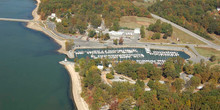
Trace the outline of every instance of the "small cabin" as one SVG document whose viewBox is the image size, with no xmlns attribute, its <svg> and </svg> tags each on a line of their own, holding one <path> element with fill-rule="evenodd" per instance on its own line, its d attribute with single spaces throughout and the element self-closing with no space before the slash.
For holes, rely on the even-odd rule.
<svg viewBox="0 0 220 110">
<path fill-rule="evenodd" d="M 59 18 L 56 18 L 56 22 L 60 23 L 61 22 L 63 21 Z"/>
<path fill-rule="evenodd" d="M 100 70 L 103 70 L 104 69 L 103 65 L 99 65 L 96 67 Z"/>
</svg>

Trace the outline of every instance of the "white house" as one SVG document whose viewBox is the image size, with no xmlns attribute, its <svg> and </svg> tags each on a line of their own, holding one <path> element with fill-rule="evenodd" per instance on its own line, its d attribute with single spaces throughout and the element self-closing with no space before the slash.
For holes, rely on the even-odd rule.
<svg viewBox="0 0 220 110">
<path fill-rule="evenodd" d="M 112 64 L 109 64 L 108 67 L 111 68 L 112 66 Z"/>
<path fill-rule="evenodd" d="M 220 11 L 220 8 L 217 8 L 217 11 Z"/>
<path fill-rule="evenodd" d="M 151 88 L 145 88 L 145 91 L 151 91 Z"/>
<path fill-rule="evenodd" d="M 99 65 L 96 67 L 100 70 L 103 70 L 104 66 L 103 68 L 103 65 Z"/>
<path fill-rule="evenodd" d="M 55 13 L 51 13 L 51 15 L 47 17 L 52 19 L 56 18 L 56 14 Z"/>
<path fill-rule="evenodd" d="M 56 22 L 60 23 L 61 22 L 63 21 L 59 18 L 56 18 Z"/>
<path fill-rule="evenodd" d="M 165 84 L 165 81 L 160 80 L 159 83 L 164 84 Z"/>
<path fill-rule="evenodd" d="M 53 19 L 55 18 L 56 22 L 60 23 L 61 22 L 63 21 L 59 18 L 55 16 L 57 15 L 55 13 L 51 13 L 50 17 L 49 15 L 48 18 Z"/>
</svg>

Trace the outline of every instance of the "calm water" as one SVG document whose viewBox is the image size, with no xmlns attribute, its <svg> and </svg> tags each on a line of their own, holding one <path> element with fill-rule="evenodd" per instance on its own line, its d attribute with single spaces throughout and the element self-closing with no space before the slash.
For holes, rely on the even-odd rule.
<svg viewBox="0 0 220 110">
<path fill-rule="evenodd" d="M 116 58 L 116 60 L 120 60 L 121 61 L 121 60 L 135 60 L 136 61 L 136 60 L 165 60 L 171 57 L 176 57 L 176 56 L 159 56 L 159 55 L 153 55 L 146 52 L 144 48 L 111 48 L 111 49 L 107 49 L 105 48 L 105 49 L 76 49 L 74 55 L 80 59 L 80 58 L 86 58 L 86 57 L 93 58 L 91 56 L 95 56 L 95 57 L 98 57 L 98 55 L 107 55 L 107 56 L 112 56 L 112 55 L 124 55 L 128 53 L 122 53 L 122 52 L 119 52 L 119 53 L 112 53 L 110 51 L 115 51 L 115 50 L 132 50 L 133 49 L 137 51 L 131 54 L 143 54 L 143 57 L 137 57 L 136 58 L 132 56 L 131 58 L 120 58 L 118 57 L 118 58 Z M 180 57 L 184 58 L 184 59 L 187 59 L 191 57 L 187 54 L 185 52 L 182 52 L 183 51 L 155 50 L 155 49 L 151 49 L 151 52 L 157 51 L 157 52 L 175 52 L 175 53 L 178 53 Z M 88 51 L 93 51 L 94 52 L 94 51 L 101 52 L 101 54 L 100 53 L 98 54 L 97 53 L 91 54 L 91 53 L 87 54 Z M 76 54 L 77 52 L 83 52 L 82 54 Z M 104 52 L 106 52 L 105 54 Z M 108 52 L 110 52 L 109 54 Z M 108 54 L 106 54 L 107 52 Z M 102 52 L 103 52 L 103 53 Z"/>
<path fill-rule="evenodd" d="M 65 56 L 57 53 L 56 50 L 60 47 L 45 35 L 43 33 L 32 30 L 25 27 L 25 23 L 10 22 L 0 21 L 0 110 L 74 110 L 75 108 L 70 97 L 70 80 L 67 71 L 58 62 L 64 59 Z M 31 19 L 31 12 L 35 7 L 35 0 L 0 0 L 0 17 L 20 18 Z"/>
</svg>

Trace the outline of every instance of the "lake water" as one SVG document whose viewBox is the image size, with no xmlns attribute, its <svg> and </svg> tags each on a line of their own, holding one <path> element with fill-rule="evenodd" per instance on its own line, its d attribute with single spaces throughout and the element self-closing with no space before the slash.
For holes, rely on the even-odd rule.
<svg viewBox="0 0 220 110">
<path fill-rule="evenodd" d="M 24 23 L 12 22 L 0 21 L 0 110 L 74 110 L 76 109 L 71 98 L 70 85 L 70 79 L 67 72 L 63 66 L 58 63 L 60 61 L 64 59 L 65 55 L 60 54 L 55 51 L 60 48 L 56 43 L 43 33 L 26 28 L 26 24 Z M 32 0 L 0 0 L 0 17 L 18 18 L 27 19 L 32 19 L 31 13 L 35 6 L 36 1 Z"/>
</svg>

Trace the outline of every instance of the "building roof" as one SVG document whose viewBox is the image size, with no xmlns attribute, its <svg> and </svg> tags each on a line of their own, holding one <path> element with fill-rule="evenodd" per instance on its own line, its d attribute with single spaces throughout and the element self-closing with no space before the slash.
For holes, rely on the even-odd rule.
<svg viewBox="0 0 220 110">
<path fill-rule="evenodd" d="M 103 65 L 98 65 L 97 68 L 101 70 L 103 70 L 104 66 L 103 68 Z"/>
<path fill-rule="evenodd" d="M 135 28 L 134 31 L 135 34 L 140 34 L 140 28 Z"/>
</svg>

